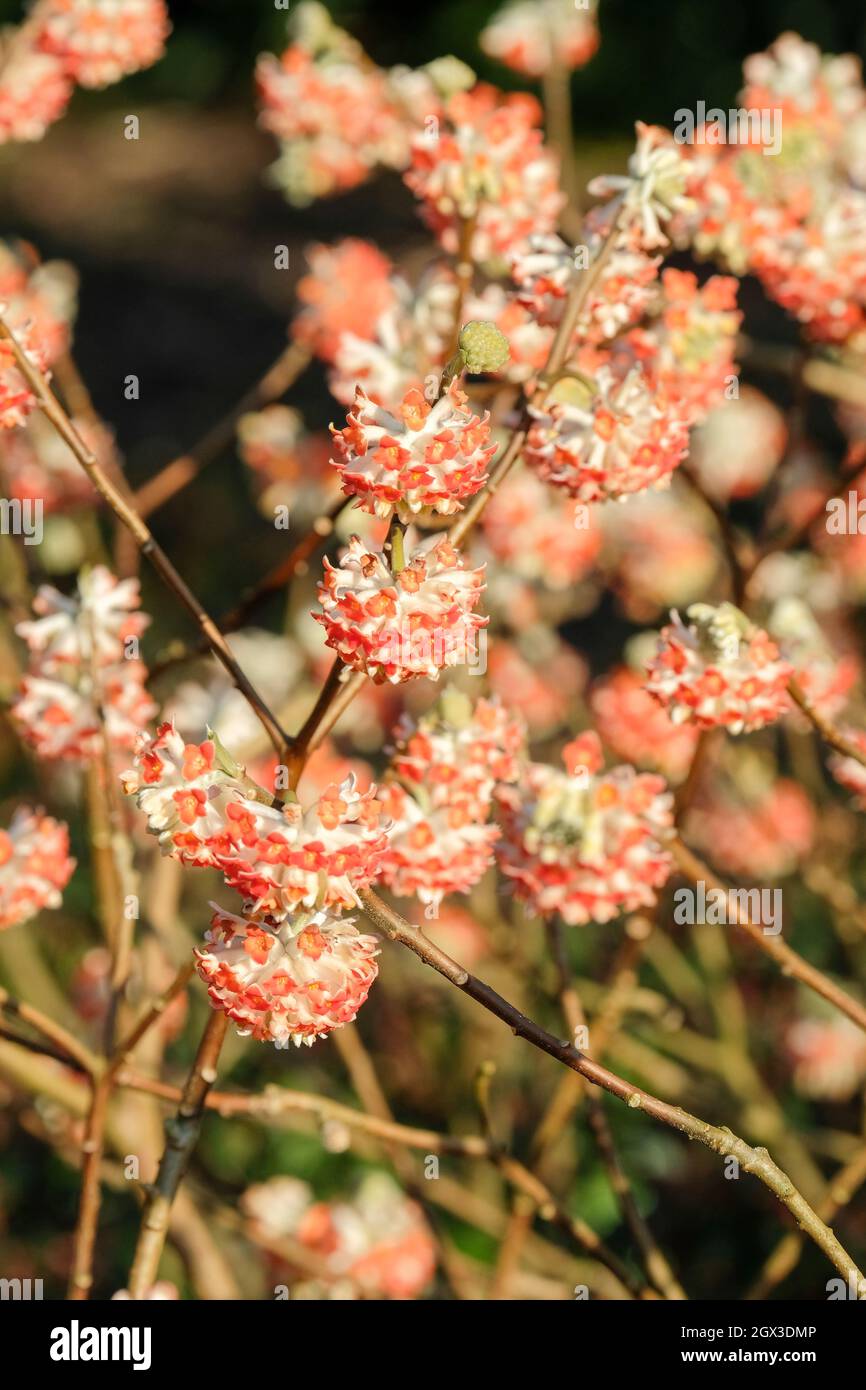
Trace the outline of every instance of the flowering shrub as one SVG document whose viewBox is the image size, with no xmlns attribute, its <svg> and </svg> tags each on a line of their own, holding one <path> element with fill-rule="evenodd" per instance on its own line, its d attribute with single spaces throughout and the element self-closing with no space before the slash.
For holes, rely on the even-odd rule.
<svg viewBox="0 0 866 1390">
<path fill-rule="evenodd" d="M 0 141 L 31 144 L 9 154 L 8 203 L 52 243 L 81 248 L 84 314 L 77 323 L 77 271 L 16 239 L 0 243 L 0 688 L 4 706 L 0 903 L 0 964 L 0 1145 L 13 1135 L 81 1176 L 76 1230 L 45 1253 L 46 1279 L 68 1274 L 70 1298 L 370 1300 L 429 1298 L 701 1300 L 750 1286 L 769 1294 L 788 1277 L 813 1300 L 819 1257 L 857 1281 L 866 1016 L 862 943 L 866 728 L 861 656 L 866 567 L 866 97 L 859 65 L 789 32 L 745 60 L 740 108 L 679 111 L 666 126 L 637 121 L 629 149 L 576 140 L 569 101 L 608 31 L 594 3 L 510 0 L 477 27 L 485 75 L 510 68 L 509 91 L 480 80 L 460 55 L 386 68 L 318 2 L 271 7 L 244 111 L 232 104 L 225 137 L 187 145 L 186 109 L 151 110 L 188 55 L 162 0 L 37 0 L 0 41 Z M 278 357 L 230 403 L 206 352 L 189 379 L 222 408 L 200 443 L 181 442 L 188 400 L 160 417 L 159 371 L 178 388 L 198 319 L 172 312 L 192 246 L 199 276 L 238 277 L 231 329 L 232 379 L 265 335 L 277 317 Z M 95 253 L 75 208 L 110 207 L 112 340 L 93 342 Z M 172 293 L 138 313 L 114 283 L 137 258 L 136 218 L 147 224 L 147 271 L 171 257 Z M 101 1187 L 132 1179 L 142 1200 L 139 1235 L 100 1241 Z M 765 1184 L 719 1184 L 677 1144 L 684 1134 Z M 74 204 L 63 201 L 64 112 L 84 142 Z M 19 1221 L 0 1222 L 1 1270 L 31 1267 L 15 1244 Z M 91 93 L 159 64 L 158 76 L 123 89 L 123 109 Z M 557 1087 L 513 1034 L 575 1073 Z M 600 1105 L 593 1086 L 645 1113 L 640 1145 L 627 1111 Z M 773 1247 L 780 1202 L 800 1226 Z M 142 345 L 163 312 L 157 372 Z M 110 198 L 98 170 L 110 148 L 114 181 Z M 250 165 L 269 146 L 279 154 L 267 172 Z M 76 358 L 98 374 L 92 399 Z M 154 462 L 177 433 L 178 457 Z M 30 1179 L 16 1160 L 9 1192 Z"/>
</svg>

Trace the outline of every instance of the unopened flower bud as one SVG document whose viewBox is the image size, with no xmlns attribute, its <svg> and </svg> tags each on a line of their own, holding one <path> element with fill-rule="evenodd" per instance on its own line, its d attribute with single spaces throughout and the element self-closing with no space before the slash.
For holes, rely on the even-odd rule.
<svg viewBox="0 0 866 1390">
<path fill-rule="evenodd" d="M 467 371 L 473 374 L 500 371 L 510 358 L 510 349 L 507 338 L 491 321 L 471 321 L 464 326 L 459 335 L 458 344 L 465 360 Z"/>
</svg>

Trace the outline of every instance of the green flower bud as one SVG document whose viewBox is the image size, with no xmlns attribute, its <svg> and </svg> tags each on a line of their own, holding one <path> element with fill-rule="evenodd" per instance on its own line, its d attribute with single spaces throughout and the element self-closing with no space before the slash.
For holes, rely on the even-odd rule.
<svg viewBox="0 0 866 1390">
<path fill-rule="evenodd" d="M 509 361 L 510 349 L 506 336 L 490 321 L 471 321 L 464 326 L 459 335 L 458 344 L 464 358 L 467 371 L 473 374 L 498 371 Z"/>
</svg>

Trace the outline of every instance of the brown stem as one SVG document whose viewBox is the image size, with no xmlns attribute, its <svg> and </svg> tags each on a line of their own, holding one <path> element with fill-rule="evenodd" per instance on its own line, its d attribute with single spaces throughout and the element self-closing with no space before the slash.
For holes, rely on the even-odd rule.
<svg viewBox="0 0 866 1390">
<path fill-rule="evenodd" d="M 341 657 L 336 657 L 311 712 L 297 736 L 293 739 L 288 757 L 288 786 L 291 791 L 295 790 L 310 752 L 324 736 L 320 730 L 338 697 L 352 678 Z"/>
<path fill-rule="evenodd" d="M 58 1051 L 87 1074 L 93 1076 L 99 1071 L 99 1061 L 86 1046 L 65 1029 L 32 1005 L 15 999 L 4 989 L 0 986 L 0 1009 L 30 1025 Z"/>
<path fill-rule="evenodd" d="M 571 73 L 563 63 L 554 60 L 545 70 L 542 79 L 543 102 L 545 113 L 548 141 L 561 157 L 561 183 L 568 200 L 569 207 L 574 211 L 577 201 L 578 185 L 574 149 L 571 96 Z"/>
<path fill-rule="evenodd" d="M 67 1294 L 68 1300 L 81 1301 L 89 1298 L 93 1280 L 92 1268 L 101 1202 L 101 1180 L 105 1138 L 105 1128 L 113 1081 L 112 1076 L 106 1071 L 94 1086 L 82 1144 L 83 1162 L 79 1203 L 74 1238 L 72 1265 Z"/>
<path fill-rule="evenodd" d="M 600 1094 L 590 1089 L 586 1097 L 588 1117 L 607 1175 L 633 1238 L 643 1257 L 650 1279 L 665 1299 L 684 1300 L 686 1296 L 669 1263 L 640 1212 L 629 1180 L 620 1162 Z M 586 1025 L 586 1015 L 569 967 L 562 924 L 558 919 L 548 923 L 548 938 L 558 977 L 558 990 L 563 1016 L 572 1039 L 577 1036 L 577 1030 Z"/>
<path fill-rule="evenodd" d="M 767 1299 L 772 1290 L 791 1274 L 799 1261 L 804 1245 L 803 1236 L 798 1232 L 792 1232 L 783 1236 L 765 1262 L 757 1279 L 745 1296 L 747 1301 Z M 847 1205 L 866 1180 L 866 1147 L 833 1178 L 827 1196 L 817 1207 L 818 1216 L 825 1222 L 831 1222 L 842 1208 Z"/>
<path fill-rule="evenodd" d="M 168 1231 L 172 1206 L 199 1136 L 207 1096 L 216 1079 L 218 1061 L 228 1025 L 228 1016 L 219 1009 L 211 1013 L 200 1042 L 192 1068 L 184 1086 L 177 1115 L 166 1123 L 166 1144 L 156 1180 L 149 1192 L 144 1211 L 128 1287 L 132 1299 L 144 1299 L 156 1280 L 159 1264 Z"/>
<path fill-rule="evenodd" d="M 793 678 L 788 685 L 788 693 L 815 728 L 823 740 L 842 755 L 853 759 L 866 767 L 866 753 L 854 742 L 848 738 L 825 716 L 814 706 L 797 681 Z"/>
</svg>

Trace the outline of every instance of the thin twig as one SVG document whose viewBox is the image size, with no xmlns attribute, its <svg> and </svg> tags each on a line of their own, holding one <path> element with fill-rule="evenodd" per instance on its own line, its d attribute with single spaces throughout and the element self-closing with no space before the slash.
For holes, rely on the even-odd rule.
<svg viewBox="0 0 866 1390">
<path fill-rule="evenodd" d="M 198 1139 L 208 1093 L 216 1080 L 218 1060 L 228 1026 L 228 1016 L 220 1010 L 214 1010 L 210 1015 L 199 1045 L 194 1063 L 184 1086 L 177 1114 L 166 1123 L 166 1144 L 155 1183 L 148 1194 L 128 1286 L 132 1299 L 143 1299 L 156 1280 L 160 1260 L 168 1231 L 173 1203 Z"/>
</svg>

